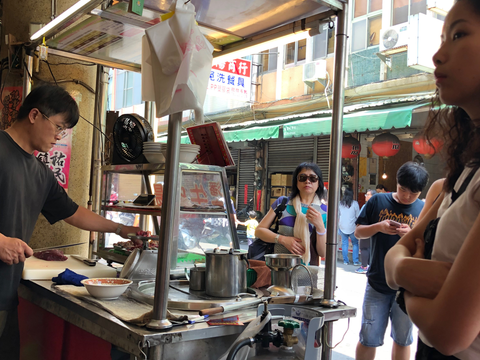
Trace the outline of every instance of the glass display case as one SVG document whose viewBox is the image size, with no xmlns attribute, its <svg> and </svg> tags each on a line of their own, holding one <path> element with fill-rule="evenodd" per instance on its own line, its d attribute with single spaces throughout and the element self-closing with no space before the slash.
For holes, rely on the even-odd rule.
<svg viewBox="0 0 480 360">
<path fill-rule="evenodd" d="M 171 269 L 182 268 L 200 258 L 206 249 L 221 248 L 239 248 L 233 212 L 233 205 L 229 194 L 227 178 L 224 167 L 181 163 L 179 181 L 176 190 L 179 194 L 175 214 L 174 235 L 172 239 Z M 102 168 L 102 215 L 114 221 L 129 225 L 139 226 L 144 230 L 150 230 L 153 236 L 159 234 L 161 219 L 163 184 L 165 169 L 164 164 L 129 164 L 127 165 L 110 165 Z M 123 263 L 135 247 L 133 243 L 114 234 L 101 233 L 95 254 L 111 262 Z M 140 205 L 134 201 L 142 194 L 155 194 L 154 200 L 147 205 Z M 155 240 L 151 240 L 144 246 L 155 251 L 157 245 Z"/>
</svg>

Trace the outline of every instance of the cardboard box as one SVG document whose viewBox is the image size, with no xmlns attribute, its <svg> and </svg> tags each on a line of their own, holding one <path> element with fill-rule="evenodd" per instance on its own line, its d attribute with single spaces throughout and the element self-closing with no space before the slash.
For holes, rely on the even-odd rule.
<svg viewBox="0 0 480 360">
<path fill-rule="evenodd" d="M 285 194 L 285 188 L 283 187 L 272 187 L 271 190 L 271 197 L 277 197 L 284 196 Z"/>
<path fill-rule="evenodd" d="M 271 198 L 270 201 L 270 207 L 271 207 L 273 203 L 278 199 L 275 198 Z"/>
<path fill-rule="evenodd" d="M 280 185 L 283 186 L 291 186 L 292 184 L 292 175 L 290 174 L 282 174 L 281 177 L 281 181 Z"/>
<path fill-rule="evenodd" d="M 272 174 L 271 177 L 271 185 L 274 186 L 280 186 L 282 181 L 282 174 Z"/>
</svg>

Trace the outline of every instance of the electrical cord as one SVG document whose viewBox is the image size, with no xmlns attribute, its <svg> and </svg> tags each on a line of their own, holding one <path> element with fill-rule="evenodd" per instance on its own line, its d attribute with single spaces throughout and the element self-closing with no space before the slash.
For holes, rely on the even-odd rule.
<svg viewBox="0 0 480 360">
<path fill-rule="evenodd" d="M 342 337 L 340 341 L 334 346 L 332 347 L 329 343 L 328 345 L 328 340 L 327 335 L 325 330 L 323 333 L 323 334 L 326 346 L 330 349 L 335 349 L 344 339 L 349 329 L 350 323 L 350 318 L 348 318 L 348 321 L 347 328 Z M 346 306 L 346 303 L 340 300 L 337 301 L 337 302 L 345 306 Z"/>
</svg>

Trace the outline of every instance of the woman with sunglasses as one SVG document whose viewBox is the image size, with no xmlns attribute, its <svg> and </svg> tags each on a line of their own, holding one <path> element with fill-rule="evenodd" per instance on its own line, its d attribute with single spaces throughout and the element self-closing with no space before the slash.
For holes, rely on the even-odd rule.
<svg viewBox="0 0 480 360">
<path fill-rule="evenodd" d="M 301 255 L 305 264 L 318 265 L 319 261 L 318 257 L 324 257 L 326 245 L 326 213 L 320 208 L 324 187 L 321 170 L 315 163 L 302 163 L 294 170 L 292 178 L 292 190 L 287 202 L 286 207 L 279 220 L 279 227 L 278 234 L 270 230 L 275 217 L 275 210 L 285 197 L 280 197 L 272 204 L 271 208 L 256 229 L 255 236 L 268 243 L 275 243 L 274 253 L 288 253 Z M 313 244 L 313 249 L 309 246 Z"/>
</svg>

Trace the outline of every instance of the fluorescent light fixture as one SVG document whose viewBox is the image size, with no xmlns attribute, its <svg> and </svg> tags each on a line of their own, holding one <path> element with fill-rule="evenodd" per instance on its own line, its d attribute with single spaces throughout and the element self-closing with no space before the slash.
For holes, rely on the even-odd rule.
<svg viewBox="0 0 480 360">
<path fill-rule="evenodd" d="M 77 16 L 82 15 L 88 12 L 96 7 L 105 0 L 80 0 L 53 20 L 32 35 L 30 38 L 31 41 L 35 41 L 42 40 L 42 38 L 52 36 L 65 25 Z"/>
</svg>

